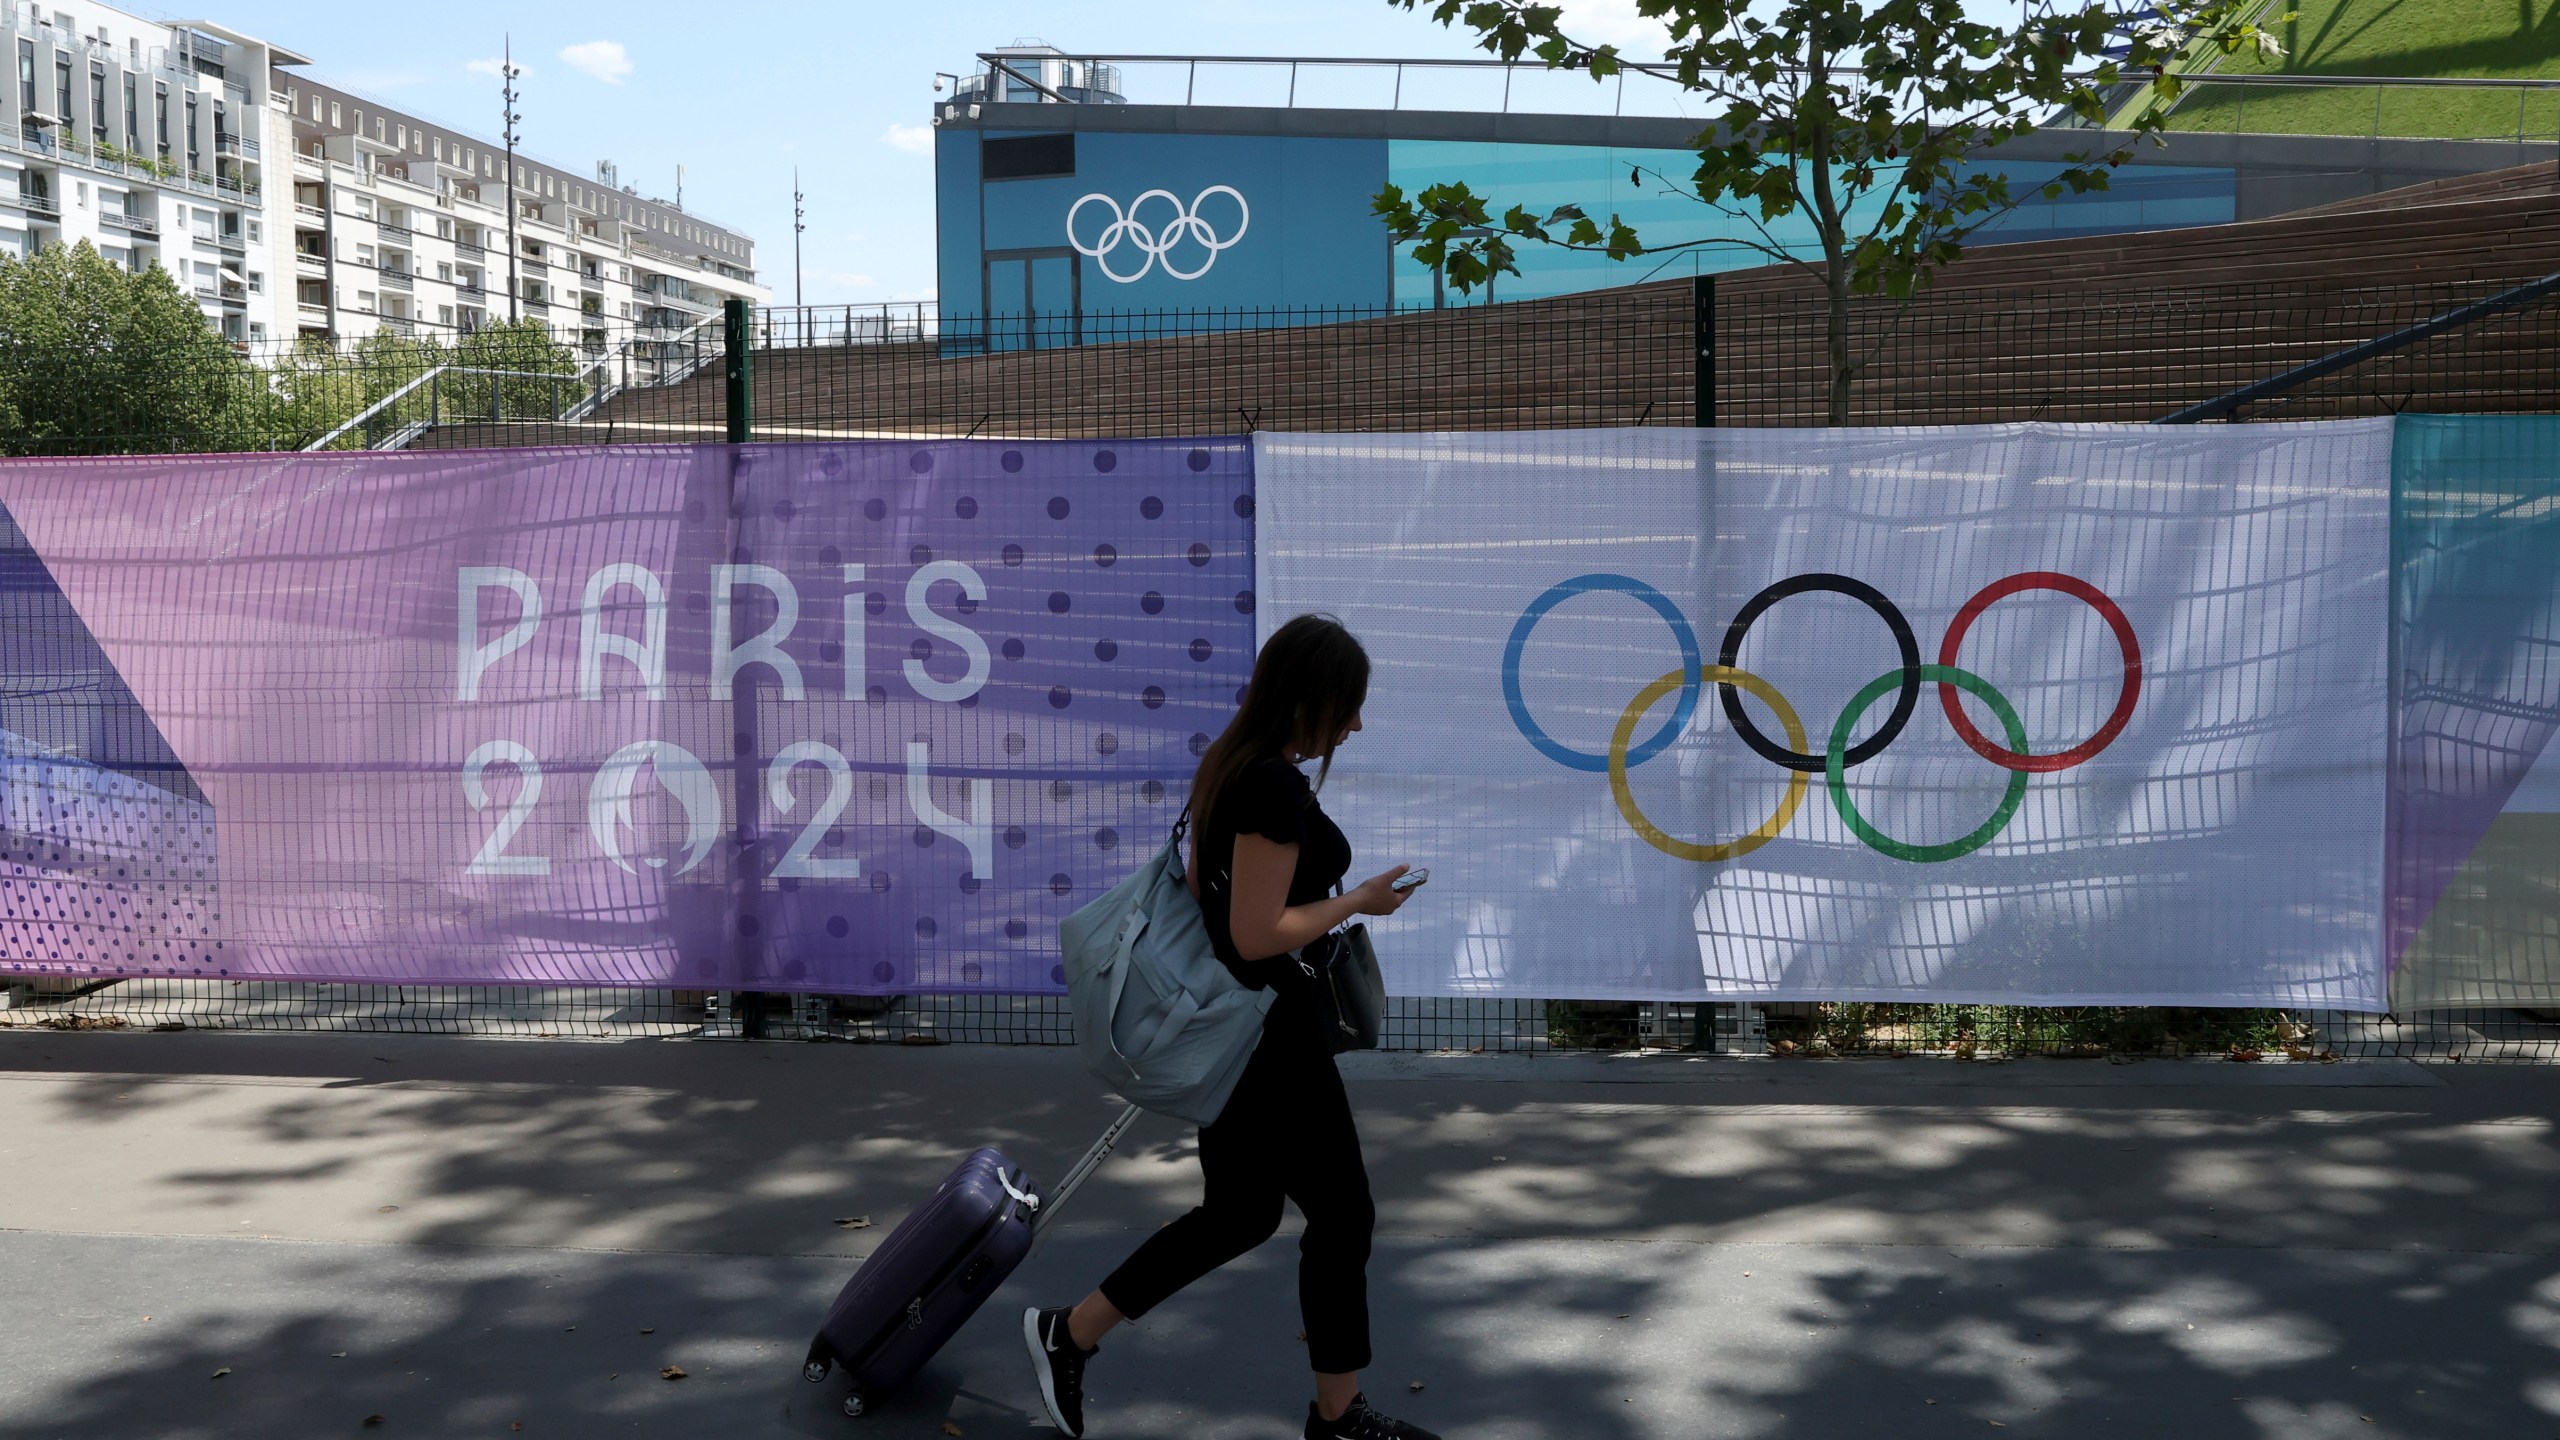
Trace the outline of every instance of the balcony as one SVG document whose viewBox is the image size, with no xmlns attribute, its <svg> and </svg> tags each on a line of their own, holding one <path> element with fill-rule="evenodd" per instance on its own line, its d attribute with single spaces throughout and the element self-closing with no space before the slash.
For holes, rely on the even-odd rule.
<svg viewBox="0 0 2560 1440">
<path fill-rule="evenodd" d="M 391 333 L 404 336 L 414 334 L 414 322 L 408 317 L 387 315 L 380 317 L 381 328 Z"/>
<path fill-rule="evenodd" d="M 260 154 L 260 142 L 253 138 L 235 134 L 216 134 L 215 147 L 217 154 L 223 154 L 256 157 Z"/>
<path fill-rule="evenodd" d="M 110 210 L 100 212 L 100 224 L 107 229 L 121 231 L 140 238 L 157 239 L 160 232 L 155 221 L 144 217 Z"/>
<path fill-rule="evenodd" d="M 383 267 L 378 270 L 380 280 L 385 289 L 409 291 L 414 289 L 414 273 L 409 270 Z"/>
<path fill-rule="evenodd" d="M 681 294 L 670 294 L 648 290 L 644 287 L 644 293 L 652 294 L 661 305 L 682 312 L 704 315 L 714 313 L 721 308 L 717 299 L 693 293 Z"/>
<path fill-rule="evenodd" d="M 458 295 L 466 301 L 475 301 L 483 299 L 487 293 L 481 284 L 467 281 L 457 285 Z"/>
<path fill-rule="evenodd" d="M 295 207 L 298 216 L 305 216 L 325 222 L 327 218 L 327 211 L 321 206 L 297 201 Z"/>
<path fill-rule="evenodd" d="M 314 270 L 325 269 L 329 260 L 324 252 L 296 249 L 295 259 L 298 265 Z"/>
<path fill-rule="evenodd" d="M 462 258 L 475 260 L 485 258 L 486 250 L 482 245 L 476 242 L 457 239 L 454 243 L 457 254 Z"/>
<path fill-rule="evenodd" d="M 548 300 L 531 296 L 525 296 L 521 302 L 524 309 L 529 312 L 541 314 L 547 314 L 551 307 Z"/>
<path fill-rule="evenodd" d="M 536 257 L 519 255 L 517 261 L 521 272 L 528 275 L 545 274 L 550 267 L 542 260 Z"/>
<path fill-rule="evenodd" d="M 15 203 L 33 215 L 58 219 L 60 215 L 59 203 L 51 196 L 24 192 L 17 194 Z"/>
<path fill-rule="evenodd" d="M 377 219 L 377 227 L 383 238 L 401 240 L 413 238 L 415 232 L 408 224 L 385 219 Z"/>
</svg>

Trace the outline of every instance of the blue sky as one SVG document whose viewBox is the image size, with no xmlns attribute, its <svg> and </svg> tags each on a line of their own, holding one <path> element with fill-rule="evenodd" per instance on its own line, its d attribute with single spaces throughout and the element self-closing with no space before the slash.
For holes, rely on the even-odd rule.
<svg viewBox="0 0 2560 1440">
<path fill-rule="evenodd" d="M 623 184 L 671 197 L 681 162 L 686 207 L 756 238 L 762 276 L 780 304 L 792 302 L 790 173 L 797 164 L 808 196 L 803 271 L 810 304 L 925 298 L 933 294 L 930 116 L 934 72 L 968 70 L 975 52 L 1032 35 L 1071 50 L 1105 53 L 1452 57 L 1476 54 L 1465 38 L 1380 0 L 943 0 L 920 4 L 843 0 L 839 3 L 545 5 L 448 0 L 426 7 L 226 0 L 203 13 L 312 57 L 314 75 L 476 134 L 495 136 L 500 105 L 492 62 L 510 31 L 523 80 L 524 149 L 553 163 L 587 172 L 598 158 L 619 161 Z M 1568 0 L 1582 33 L 1657 54 L 1629 0 Z"/>
</svg>

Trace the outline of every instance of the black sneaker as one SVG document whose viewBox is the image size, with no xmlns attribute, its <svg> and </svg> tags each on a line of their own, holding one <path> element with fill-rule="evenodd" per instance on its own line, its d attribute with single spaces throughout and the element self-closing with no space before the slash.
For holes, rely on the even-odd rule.
<svg viewBox="0 0 2560 1440">
<path fill-rule="evenodd" d="M 1373 1409 L 1363 1395 L 1356 1395 L 1341 1417 L 1331 1422 L 1322 1421 L 1311 1401 L 1308 1421 L 1304 1434 L 1305 1440 L 1440 1440 L 1433 1433 L 1384 1415 Z"/>
<path fill-rule="evenodd" d="M 1086 1362 L 1099 1349 L 1081 1350 L 1073 1343 L 1067 1324 L 1068 1309 L 1045 1309 L 1027 1308 L 1023 1318 L 1024 1335 L 1047 1412 L 1059 1430 L 1072 1440 L 1083 1435 L 1082 1376 Z"/>
</svg>

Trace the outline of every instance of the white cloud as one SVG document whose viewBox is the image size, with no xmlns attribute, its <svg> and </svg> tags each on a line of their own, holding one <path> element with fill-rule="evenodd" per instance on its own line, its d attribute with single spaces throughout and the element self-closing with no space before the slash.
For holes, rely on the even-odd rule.
<svg viewBox="0 0 2560 1440">
<path fill-rule="evenodd" d="M 618 41 L 596 40 L 565 46 L 559 53 L 560 61 L 602 83 L 619 85 L 633 71 L 633 66 L 623 45 Z"/>
<path fill-rule="evenodd" d="M 1553 0 L 1563 11 L 1558 27 L 1573 39 L 1590 44 L 1615 44 L 1631 58 L 1651 59 L 1660 56 L 1669 43 L 1668 31 L 1660 21 L 1639 15 L 1635 0 Z"/>
<path fill-rule="evenodd" d="M 934 132 L 931 127 L 893 123 L 882 136 L 883 142 L 896 149 L 915 155 L 932 155 L 934 147 Z"/>
<path fill-rule="evenodd" d="M 471 73 L 488 77 L 493 79 L 502 78 L 502 69 L 506 62 L 501 57 L 488 57 L 467 62 L 464 68 Z M 521 73 L 530 74 L 530 68 L 518 61 L 517 68 Z"/>
</svg>

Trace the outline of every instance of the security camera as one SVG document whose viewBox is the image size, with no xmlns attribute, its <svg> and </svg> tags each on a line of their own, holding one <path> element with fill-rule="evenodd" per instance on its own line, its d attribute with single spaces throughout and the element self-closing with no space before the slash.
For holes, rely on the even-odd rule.
<svg viewBox="0 0 2560 1440">
<path fill-rule="evenodd" d="M 944 88 L 943 80 L 938 76 L 934 79 L 932 88 L 935 93 L 941 93 Z"/>
</svg>

